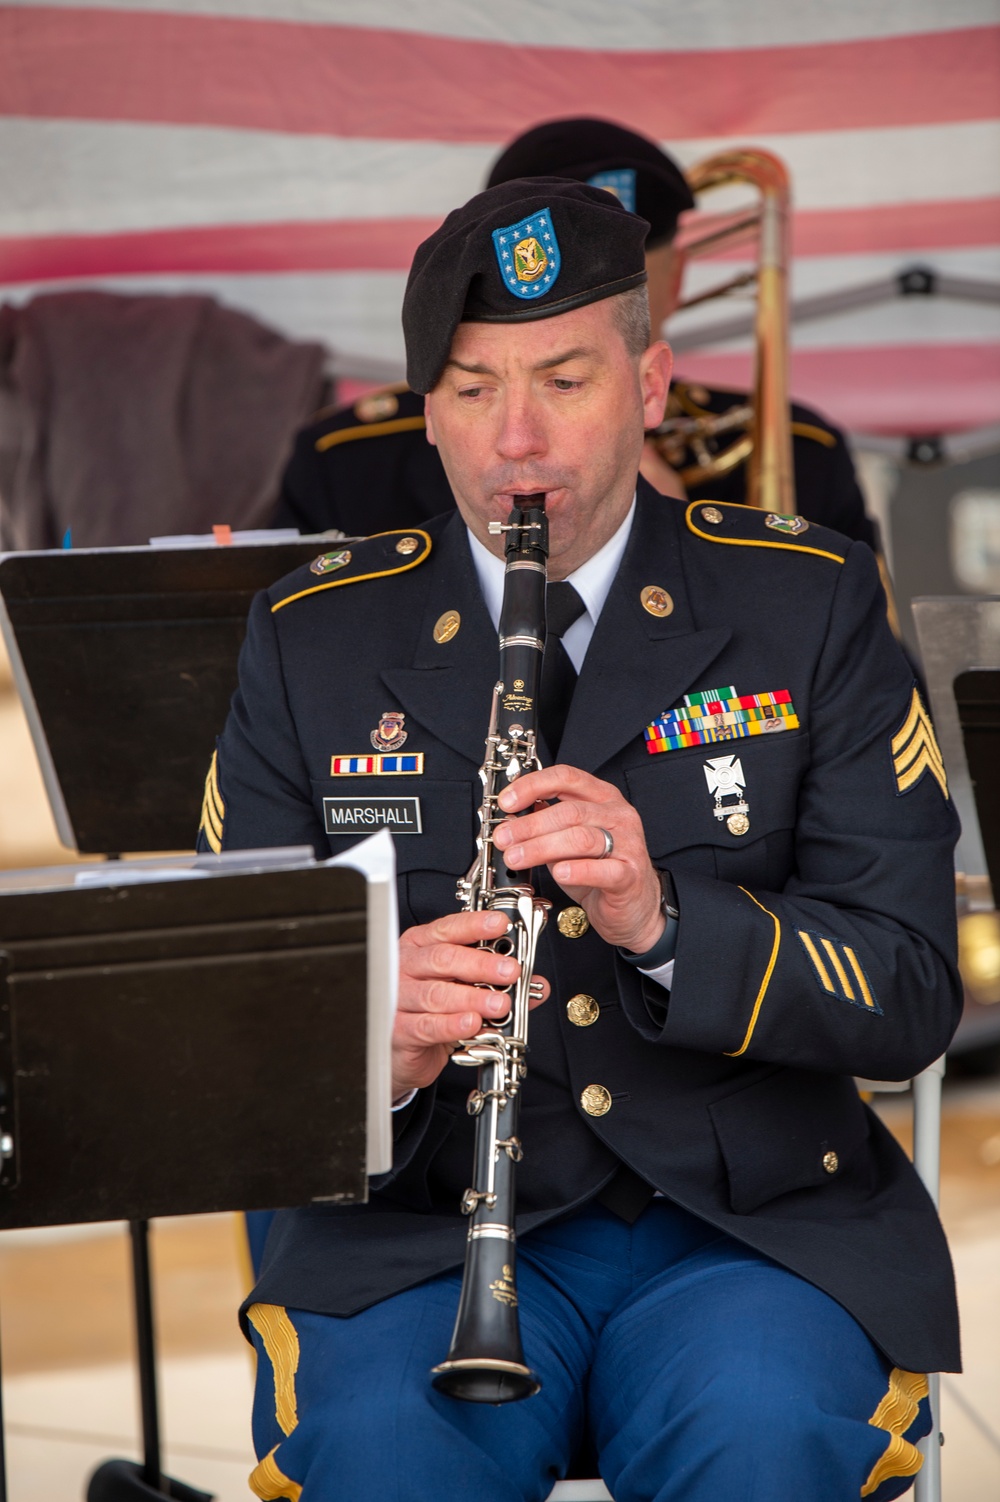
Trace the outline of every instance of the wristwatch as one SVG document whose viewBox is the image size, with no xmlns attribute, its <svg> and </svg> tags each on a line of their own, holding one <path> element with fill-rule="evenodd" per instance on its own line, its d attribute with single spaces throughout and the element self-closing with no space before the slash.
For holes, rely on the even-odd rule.
<svg viewBox="0 0 1000 1502">
<path fill-rule="evenodd" d="M 644 970 L 656 970 L 673 959 L 676 947 L 679 916 L 674 885 L 671 875 L 666 869 L 657 872 L 661 890 L 660 909 L 666 919 L 663 933 L 654 946 L 644 953 L 637 954 L 618 948 L 618 953 L 626 963 Z"/>
</svg>

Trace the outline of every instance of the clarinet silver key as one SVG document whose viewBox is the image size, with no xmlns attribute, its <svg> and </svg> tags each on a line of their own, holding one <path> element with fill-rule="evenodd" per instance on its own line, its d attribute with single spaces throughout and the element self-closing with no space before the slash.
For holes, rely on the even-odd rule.
<svg viewBox="0 0 1000 1502">
<path fill-rule="evenodd" d="M 461 1209 L 469 1218 L 465 1268 L 455 1327 L 448 1356 L 431 1371 L 435 1388 L 465 1401 L 499 1404 L 528 1397 L 539 1391 L 540 1380 L 525 1362 L 520 1334 L 516 1277 L 515 1168 L 524 1156 L 518 1126 L 521 1087 L 527 1071 L 529 1005 L 542 989 L 532 978 L 538 943 L 551 904 L 508 872 L 492 836 L 504 816 L 498 805 L 499 794 L 516 778 L 540 767 L 536 746 L 537 712 L 545 634 L 545 595 L 548 530 L 543 495 L 517 496 L 507 524 L 490 523 L 491 533 L 505 536 L 506 569 L 500 624 L 500 673 L 493 694 L 484 761 L 479 773 L 483 788 L 476 857 L 468 874 L 458 882 L 457 899 L 465 911 L 500 911 L 508 920 L 507 933 L 480 946 L 519 960 L 519 976 L 508 989 L 509 1014 L 458 1046 L 451 1062 L 479 1069 L 477 1084 L 468 1097 L 467 1110 L 476 1119 L 473 1182 L 462 1198 Z"/>
</svg>

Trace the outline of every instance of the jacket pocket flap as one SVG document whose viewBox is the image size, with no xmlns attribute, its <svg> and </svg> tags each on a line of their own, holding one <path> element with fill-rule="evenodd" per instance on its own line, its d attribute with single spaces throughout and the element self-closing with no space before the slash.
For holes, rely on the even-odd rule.
<svg viewBox="0 0 1000 1502">
<path fill-rule="evenodd" d="M 724 742 L 652 755 L 643 763 L 625 770 L 628 797 L 641 814 L 649 851 L 654 861 L 676 851 L 694 846 L 721 845 L 726 848 L 746 845 L 772 831 L 795 827 L 800 779 L 808 759 L 808 733 L 796 732 Z M 735 838 L 727 826 L 726 817 L 735 805 L 733 798 L 725 800 L 722 817 L 716 817 L 715 801 L 706 776 L 706 764 L 714 758 L 731 756 L 739 758 L 743 774 L 743 798 L 749 809 L 749 835 Z"/>
<path fill-rule="evenodd" d="M 869 1119 L 852 1080 L 839 1076 L 783 1070 L 710 1104 L 709 1110 L 727 1171 L 732 1209 L 743 1214 L 780 1195 L 793 1190 L 820 1186 L 837 1178 L 869 1137 Z"/>
</svg>

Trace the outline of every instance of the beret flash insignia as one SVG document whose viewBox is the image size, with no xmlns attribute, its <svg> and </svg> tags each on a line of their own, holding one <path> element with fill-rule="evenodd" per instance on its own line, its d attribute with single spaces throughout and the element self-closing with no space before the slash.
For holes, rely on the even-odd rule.
<svg viewBox="0 0 1000 1502">
<path fill-rule="evenodd" d="M 591 176 L 587 180 L 588 185 L 614 194 L 628 212 L 636 214 L 636 170 L 629 168 L 620 168 L 600 171 Z"/>
<path fill-rule="evenodd" d="M 549 209 L 544 209 L 517 223 L 493 231 L 492 237 L 501 274 L 509 291 L 520 300 L 542 297 L 552 289 L 561 268 L 561 256 Z"/>
</svg>

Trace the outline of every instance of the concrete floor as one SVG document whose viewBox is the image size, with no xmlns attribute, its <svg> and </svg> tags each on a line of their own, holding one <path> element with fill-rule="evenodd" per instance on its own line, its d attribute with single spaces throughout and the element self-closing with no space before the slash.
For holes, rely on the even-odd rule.
<svg viewBox="0 0 1000 1502">
<path fill-rule="evenodd" d="M 81 1498 L 92 1468 L 111 1455 L 139 1458 L 138 1407 L 133 1364 L 127 1238 L 120 1225 L 0 1233 L 0 1296 L 8 1470 L 11 1502 L 48 1502 Z M 234 1317 L 247 1282 L 232 1216 L 212 1216 L 157 1222 L 153 1240 L 161 1366 L 161 1402 L 167 1472 L 228 1502 L 244 1502 L 252 1456 L 249 1435 L 251 1359 Z M 942 1400 L 946 1502 L 992 1502 L 1000 1497 L 1000 1083 L 978 1086 L 947 1082 L 944 1114 L 942 1212 L 954 1255 L 963 1322 L 966 1368 L 963 1377 L 946 1377 Z M 74 859 L 58 842 L 24 721 L 0 648 L 0 867 L 47 865 Z M 877 1106 L 901 1139 L 907 1141 L 907 1103 L 899 1097 L 881 1097 Z"/>
</svg>

